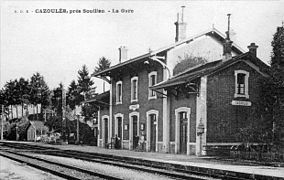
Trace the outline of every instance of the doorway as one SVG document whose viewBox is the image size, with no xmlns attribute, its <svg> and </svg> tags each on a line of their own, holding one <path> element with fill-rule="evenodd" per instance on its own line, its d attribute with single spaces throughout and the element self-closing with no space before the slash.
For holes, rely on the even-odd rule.
<svg viewBox="0 0 284 180">
<path fill-rule="evenodd" d="M 108 141 L 108 119 L 106 118 L 104 118 L 104 141 L 105 147 L 107 147 Z"/>
<path fill-rule="evenodd" d="M 151 122 L 150 129 L 151 132 L 150 135 L 151 133 L 150 138 L 150 151 L 156 152 L 154 151 L 156 151 L 156 129 L 157 125 L 156 118 L 156 114 L 150 114 L 150 124 Z"/>
<path fill-rule="evenodd" d="M 182 154 L 186 154 L 187 152 L 187 144 L 188 138 L 187 133 L 188 125 L 187 112 L 180 112 L 179 114 L 180 120 L 179 118 L 180 122 L 180 153 Z"/>
<path fill-rule="evenodd" d="M 117 147 L 115 147 L 120 149 L 122 146 L 122 117 L 117 117 L 117 134 L 118 138 Z"/>
<path fill-rule="evenodd" d="M 138 147 L 138 143 L 139 139 L 137 128 L 138 130 L 137 125 L 138 127 L 138 117 L 135 115 L 134 115 L 130 118 L 132 118 L 133 127 L 132 129 L 132 133 L 133 137 L 132 135 L 133 143 L 133 149 L 136 149 Z"/>
</svg>

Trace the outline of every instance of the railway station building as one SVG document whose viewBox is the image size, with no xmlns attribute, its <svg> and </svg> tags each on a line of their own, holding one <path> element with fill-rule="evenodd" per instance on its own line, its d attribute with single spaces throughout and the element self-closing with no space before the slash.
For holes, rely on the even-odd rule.
<svg viewBox="0 0 284 180">
<path fill-rule="evenodd" d="M 92 76 L 104 79 L 110 83 L 110 90 L 97 97 L 93 102 L 100 107 L 98 118 L 98 147 L 108 147 L 114 137 L 118 138 L 122 149 L 133 150 L 139 148 L 146 151 L 172 153 L 192 155 L 206 155 L 206 147 L 213 145 L 232 145 L 240 143 L 235 139 L 234 135 L 240 127 L 246 126 L 254 109 L 259 97 L 259 87 L 257 82 L 261 77 L 266 76 L 267 65 L 257 58 L 257 46 L 253 43 L 248 46 L 247 52 L 231 41 L 229 33 L 225 35 L 214 27 L 195 36 L 187 37 L 186 32 L 187 25 L 181 13 L 181 18 L 175 22 L 176 34 L 174 43 L 159 49 L 151 51 L 131 59 L 127 59 L 127 48 L 122 45 L 119 49 L 119 64 L 97 73 Z M 205 64 L 199 65 L 176 74 L 172 73 L 177 63 L 187 56 L 201 56 L 207 60 Z"/>
</svg>

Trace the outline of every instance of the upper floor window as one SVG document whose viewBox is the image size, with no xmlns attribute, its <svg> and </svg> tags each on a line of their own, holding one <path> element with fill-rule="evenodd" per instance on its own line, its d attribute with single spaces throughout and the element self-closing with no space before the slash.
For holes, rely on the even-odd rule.
<svg viewBox="0 0 284 180">
<path fill-rule="evenodd" d="M 122 81 L 118 81 L 116 84 L 116 104 L 122 104 Z"/>
<path fill-rule="evenodd" d="M 131 102 L 139 101 L 138 100 L 138 77 L 136 76 L 132 78 L 131 79 Z"/>
<path fill-rule="evenodd" d="M 154 71 L 150 73 L 149 73 L 148 77 L 149 81 L 149 87 L 150 87 L 154 86 L 157 82 L 157 73 L 158 72 Z M 156 92 L 150 89 L 149 90 L 149 94 L 148 92 L 149 96 L 148 95 L 149 99 L 154 99 L 158 96 L 156 96 Z"/>
<path fill-rule="evenodd" d="M 249 98 L 248 89 L 248 84 L 249 72 L 242 70 L 239 70 L 235 71 L 235 92 L 234 97 L 242 97 Z"/>
</svg>

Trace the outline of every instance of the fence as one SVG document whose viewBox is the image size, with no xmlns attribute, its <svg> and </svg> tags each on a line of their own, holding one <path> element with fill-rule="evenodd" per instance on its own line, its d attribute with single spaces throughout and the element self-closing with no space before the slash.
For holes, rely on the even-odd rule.
<svg viewBox="0 0 284 180">
<path fill-rule="evenodd" d="M 230 157 L 233 158 L 244 159 L 249 160 L 266 161 L 271 161 L 284 162 L 284 153 L 274 152 L 255 152 L 237 151 L 230 151 Z"/>
</svg>

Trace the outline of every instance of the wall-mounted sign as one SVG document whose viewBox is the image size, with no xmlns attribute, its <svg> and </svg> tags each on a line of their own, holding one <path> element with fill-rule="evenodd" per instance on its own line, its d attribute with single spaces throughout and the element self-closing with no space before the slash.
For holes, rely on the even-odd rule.
<svg viewBox="0 0 284 180">
<path fill-rule="evenodd" d="M 143 131 L 144 131 L 145 127 L 145 125 L 146 124 L 142 123 L 140 125 L 140 130 Z"/>
<path fill-rule="evenodd" d="M 124 130 L 127 131 L 128 129 L 128 124 L 125 124 L 124 126 Z"/>
<path fill-rule="evenodd" d="M 231 104 L 233 105 L 242 106 L 251 106 L 251 102 L 249 101 L 243 101 L 233 100 Z"/>
<path fill-rule="evenodd" d="M 129 109 L 134 111 L 138 109 L 139 109 L 139 104 L 134 104 L 136 105 L 131 105 L 130 104 Z"/>
</svg>

